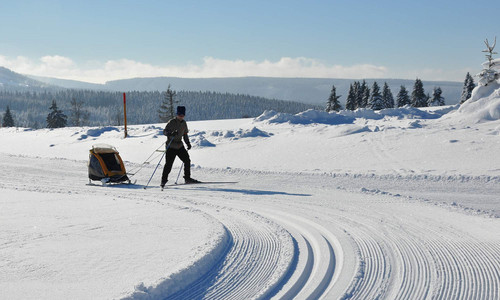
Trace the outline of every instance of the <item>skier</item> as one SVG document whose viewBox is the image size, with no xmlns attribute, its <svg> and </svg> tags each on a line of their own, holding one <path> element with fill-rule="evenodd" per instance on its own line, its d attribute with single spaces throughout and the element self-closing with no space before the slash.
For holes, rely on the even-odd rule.
<svg viewBox="0 0 500 300">
<path fill-rule="evenodd" d="M 186 108 L 183 106 L 177 106 L 177 116 L 169 121 L 162 133 L 167 136 L 166 162 L 163 171 L 161 183 L 161 188 L 163 189 L 168 180 L 168 176 L 171 170 L 174 161 L 177 155 L 181 159 L 184 164 L 184 175 L 185 183 L 200 183 L 191 177 L 190 169 L 191 163 L 189 155 L 187 151 L 190 150 L 191 146 L 188 136 L 188 129 L 186 121 L 184 120 Z M 184 147 L 182 139 L 187 146 L 187 150 Z"/>
</svg>

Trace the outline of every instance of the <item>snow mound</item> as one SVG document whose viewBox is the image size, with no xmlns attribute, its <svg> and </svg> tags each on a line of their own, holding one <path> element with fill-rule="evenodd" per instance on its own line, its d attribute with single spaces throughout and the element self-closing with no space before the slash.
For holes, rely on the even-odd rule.
<svg viewBox="0 0 500 300">
<path fill-rule="evenodd" d="M 190 139 L 192 144 L 197 146 L 198 147 L 215 147 L 215 144 L 212 143 L 205 138 L 206 131 L 200 131 L 190 135 Z"/>
<path fill-rule="evenodd" d="M 466 121 L 470 123 L 483 123 L 483 122 L 500 120 L 500 85 L 498 82 L 494 82 L 486 86 L 478 86 L 473 90 L 471 98 L 461 105 L 461 106 L 456 113 L 451 115 L 451 117 Z"/>
<path fill-rule="evenodd" d="M 240 138 L 259 137 L 268 137 L 272 135 L 272 134 L 265 132 L 261 130 L 256 127 L 251 128 L 253 129 L 248 130 L 238 129 L 240 130 L 236 131 L 235 136 Z"/>
<path fill-rule="evenodd" d="M 352 124 L 356 120 L 352 117 L 342 115 L 338 113 L 331 113 L 320 111 L 310 109 L 310 110 L 305 111 L 294 115 L 286 113 L 279 113 L 272 110 L 268 110 L 254 120 L 260 122 L 266 121 L 269 123 L 285 123 L 305 125 L 318 123 L 321 124 L 333 125 L 344 124 Z"/>
<path fill-rule="evenodd" d="M 81 134 L 79 140 L 87 139 L 89 136 L 92 137 L 98 137 L 107 132 L 115 131 L 119 132 L 120 131 L 118 128 L 109 126 L 108 127 L 92 128 L 88 129 L 85 133 Z"/>
<path fill-rule="evenodd" d="M 242 138 L 263 137 L 269 137 L 273 135 L 273 133 L 269 133 L 261 130 L 256 127 L 252 127 L 254 128 L 246 130 L 240 128 L 236 131 L 231 130 L 223 131 L 215 131 L 210 135 L 217 137 L 221 137 L 227 139 L 236 140 Z"/>
</svg>

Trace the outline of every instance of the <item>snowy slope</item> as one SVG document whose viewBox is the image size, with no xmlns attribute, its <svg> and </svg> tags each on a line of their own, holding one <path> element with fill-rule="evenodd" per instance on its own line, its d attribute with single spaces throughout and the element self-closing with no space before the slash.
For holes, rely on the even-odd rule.
<svg viewBox="0 0 500 300">
<path fill-rule="evenodd" d="M 189 299 L 311 298 L 346 299 L 390 298 L 498 299 L 500 284 L 500 198 L 500 89 L 475 90 L 473 98 L 459 108 L 454 106 L 421 110 L 407 107 L 376 112 L 365 110 L 335 114 L 313 111 L 290 115 L 267 112 L 255 119 L 188 122 L 192 144 L 193 177 L 206 181 L 221 181 L 217 184 L 171 186 L 162 193 L 158 188 L 160 172 L 155 175 L 151 189 L 143 189 L 159 159 L 160 153 L 134 177 L 137 185 L 104 187 L 88 184 L 86 165 L 88 150 L 94 143 L 107 143 L 117 147 L 129 171 L 134 173 L 146 158 L 166 140 L 161 134 L 163 124 L 130 126 L 128 139 L 123 139 L 123 127 L 44 129 L 0 128 L 0 257 L 0 289 L 6 298 L 40 299 L 102 299 L 117 298 L 140 299 Z M 181 164 L 177 160 L 168 182 L 175 182 Z"/>
</svg>

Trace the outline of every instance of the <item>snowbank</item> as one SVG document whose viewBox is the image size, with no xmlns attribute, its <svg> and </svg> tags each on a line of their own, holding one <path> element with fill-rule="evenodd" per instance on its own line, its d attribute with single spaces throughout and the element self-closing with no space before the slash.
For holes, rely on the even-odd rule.
<svg viewBox="0 0 500 300">
<path fill-rule="evenodd" d="M 256 120 L 254 121 L 261 122 L 267 121 L 269 123 L 285 123 L 306 125 L 315 123 L 331 125 L 348 124 L 352 124 L 356 120 L 352 117 L 345 116 L 337 113 L 328 113 L 323 111 L 311 110 L 313 109 L 293 115 L 285 113 L 280 113 L 270 110 L 271 111 L 266 111 L 260 116 L 254 119 Z"/>
<path fill-rule="evenodd" d="M 377 120 L 381 120 L 388 117 L 399 119 L 437 119 L 455 108 L 455 106 L 447 106 L 440 109 L 421 109 L 409 106 L 387 109 L 376 111 L 364 108 L 353 111 L 349 110 L 328 113 L 323 111 L 312 110 L 308 110 L 304 112 L 293 115 L 284 113 L 278 113 L 274 111 L 266 111 L 260 116 L 254 119 L 258 122 L 266 121 L 269 123 L 285 123 L 306 125 L 311 124 L 320 124 L 333 125 L 350 124 L 354 123 L 356 119 Z"/>
<path fill-rule="evenodd" d="M 408 105 L 404 107 L 398 108 L 393 108 L 376 111 L 369 109 L 358 109 L 354 111 L 345 110 L 340 112 L 340 114 L 351 117 L 356 118 L 360 118 L 374 120 L 380 120 L 386 117 L 394 117 L 397 119 L 435 119 L 439 118 L 444 114 L 448 112 L 452 108 L 448 107 L 443 110 L 428 110 L 412 107 Z"/>
<path fill-rule="evenodd" d="M 224 258 L 231 245 L 231 238 L 227 229 L 223 225 L 223 230 L 221 234 L 205 244 L 203 248 L 208 249 L 205 255 L 195 262 L 183 269 L 166 277 L 161 279 L 156 283 L 150 286 L 146 286 L 143 282 L 135 286 L 135 291 L 130 295 L 122 299 L 125 300 L 141 300 L 164 299 L 185 288 L 197 280 L 202 277 Z"/>
<path fill-rule="evenodd" d="M 472 93 L 471 98 L 461 105 L 457 112 L 449 115 L 450 119 L 457 119 L 461 121 L 465 121 L 472 124 L 483 123 L 489 121 L 493 121 L 500 120 L 500 83 L 495 82 L 490 84 L 487 86 L 479 86 L 474 89 Z"/>
</svg>

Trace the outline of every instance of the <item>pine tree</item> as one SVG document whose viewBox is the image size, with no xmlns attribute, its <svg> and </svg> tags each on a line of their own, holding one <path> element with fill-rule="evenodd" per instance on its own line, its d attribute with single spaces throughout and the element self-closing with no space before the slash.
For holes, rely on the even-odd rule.
<svg viewBox="0 0 500 300">
<path fill-rule="evenodd" d="M 444 99 L 445 98 L 440 95 L 442 95 L 442 91 L 440 87 L 435 87 L 433 91 L 433 95 L 432 98 L 429 98 L 428 106 L 441 106 L 445 105 Z"/>
<path fill-rule="evenodd" d="M 384 104 L 383 101 L 382 96 L 380 93 L 380 89 L 376 81 L 375 81 L 372 86 L 372 90 L 371 95 L 369 102 L 369 107 L 373 110 L 380 110 L 384 108 Z"/>
<path fill-rule="evenodd" d="M 163 123 L 167 122 L 175 117 L 175 112 L 174 108 L 176 103 L 178 103 L 179 102 L 175 100 L 176 94 L 176 92 L 171 90 L 171 86 L 169 84 L 166 92 L 164 92 L 164 98 L 162 102 L 158 111 L 160 122 L 164 122 Z"/>
<path fill-rule="evenodd" d="M 427 101 L 428 97 L 425 93 L 423 86 L 423 84 L 421 80 L 417 78 L 414 85 L 413 91 L 411 97 L 411 105 L 414 107 L 426 107 L 427 105 Z"/>
<path fill-rule="evenodd" d="M 353 92 L 355 100 L 354 103 L 354 110 L 360 107 L 359 106 L 359 105 L 362 101 L 362 96 L 360 83 L 359 81 L 355 81 L 353 85 Z"/>
<path fill-rule="evenodd" d="M 89 112 L 86 111 L 82 109 L 83 103 L 83 101 L 78 101 L 74 98 L 72 98 L 71 103 L 70 120 L 70 124 L 73 126 L 86 126 L 89 118 Z"/>
<path fill-rule="evenodd" d="M 59 128 L 66 127 L 67 123 L 67 117 L 63 112 L 63 111 L 58 109 L 57 106 L 55 99 L 54 101 L 53 99 L 51 107 L 49 108 L 51 111 L 48 115 L 46 119 L 47 123 L 47 128 Z"/>
<path fill-rule="evenodd" d="M 2 127 L 13 127 L 15 126 L 13 117 L 11 112 L 9 106 L 7 106 L 2 122 Z"/>
<path fill-rule="evenodd" d="M 360 91 L 361 95 L 360 102 L 358 105 L 358 108 L 364 108 L 368 107 L 369 102 L 370 98 L 370 90 L 365 81 L 364 79 L 362 83 L 361 82 Z"/>
<path fill-rule="evenodd" d="M 384 105 L 384 108 L 394 108 L 394 98 L 392 93 L 387 83 L 388 82 L 384 82 L 383 90 L 382 93 L 382 97 Z"/>
<path fill-rule="evenodd" d="M 338 111 L 342 108 L 340 103 L 338 99 L 342 96 L 336 96 L 336 89 L 334 85 L 332 85 L 332 90 L 327 102 L 326 112 L 337 111 Z"/>
<path fill-rule="evenodd" d="M 349 110 L 355 110 L 356 108 L 356 93 L 353 84 L 350 84 L 349 92 L 346 101 L 346 109 Z"/>
<path fill-rule="evenodd" d="M 466 77 L 464 81 L 464 85 L 462 91 L 460 104 L 464 103 L 467 100 L 471 97 L 472 91 L 475 87 L 477 85 L 475 85 L 473 77 L 467 71 Z"/>
<path fill-rule="evenodd" d="M 411 103 L 408 93 L 408 92 L 405 87 L 401 85 L 400 91 L 398 92 L 397 97 L 397 107 L 402 107 L 406 105 L 410 105 Z"/>
</svg>

